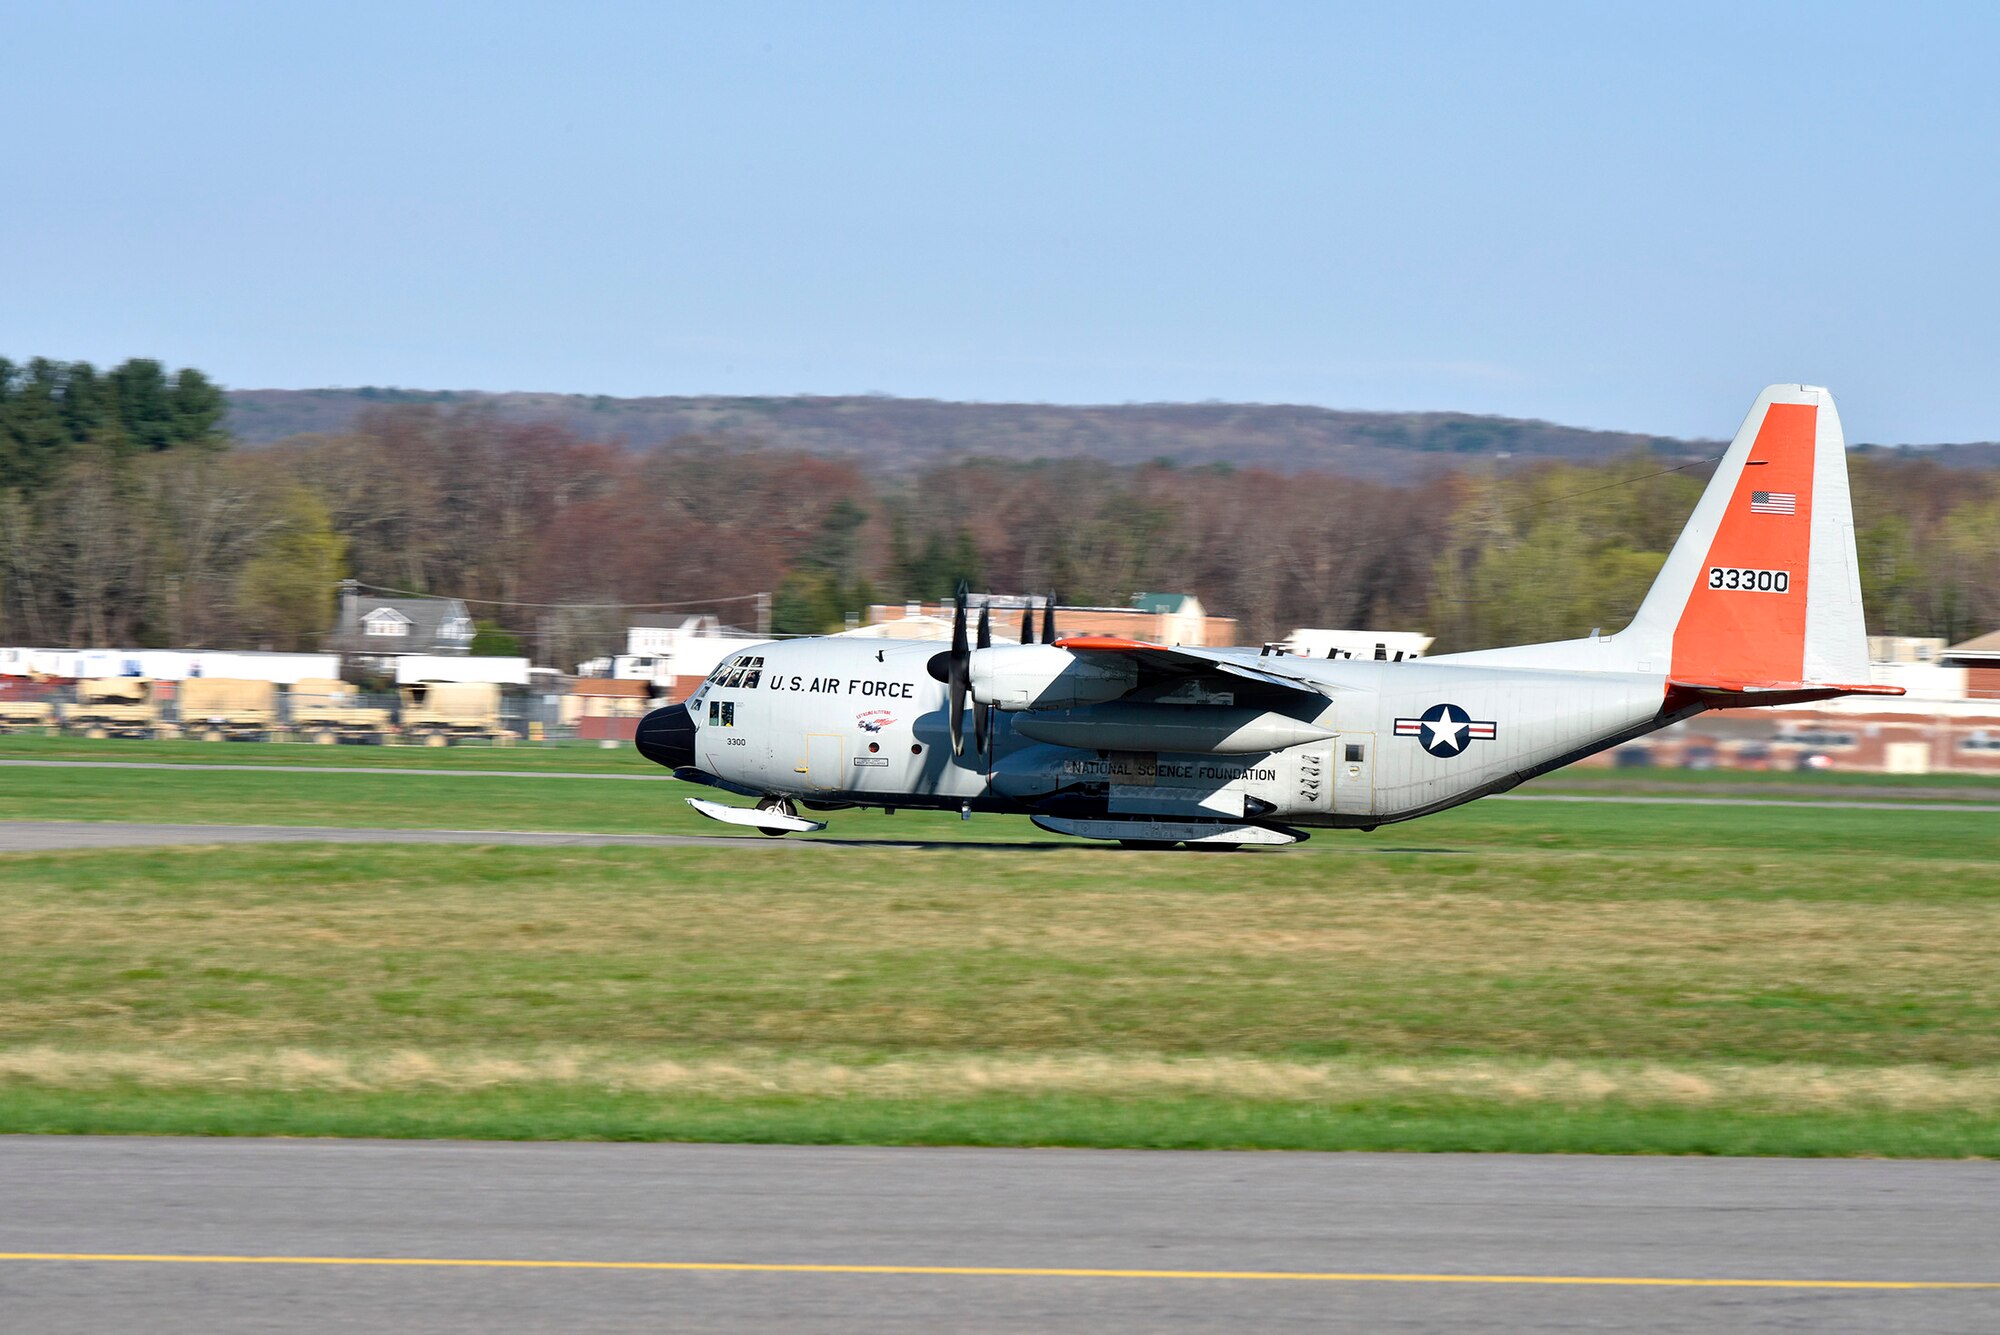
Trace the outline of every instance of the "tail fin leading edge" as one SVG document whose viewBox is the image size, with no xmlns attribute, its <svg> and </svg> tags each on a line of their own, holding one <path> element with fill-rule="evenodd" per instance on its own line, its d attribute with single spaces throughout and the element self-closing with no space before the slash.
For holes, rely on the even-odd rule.
<svg viewBox="0 0 2000 1335">
<path fill-rule="evenodd" d="M 1886 688 L 1871 687 L 1842 427 L 1830 392 L 1815 386 L 1779 385 L 1765 389 L 1748 414 L 1630 626 L 1615 637 L 1627 659 L 1642 671 L 1663 671 L 1675 686 L 1706 692 L 1755 695 L 1771 692 L 1877 693 Z"/>
</svg>

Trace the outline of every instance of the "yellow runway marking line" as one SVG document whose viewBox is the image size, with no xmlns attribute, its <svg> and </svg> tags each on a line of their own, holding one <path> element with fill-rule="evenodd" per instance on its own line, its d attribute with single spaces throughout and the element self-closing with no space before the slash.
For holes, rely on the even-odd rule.
<svg viewBox="0 0 2000 1335">
<path fill-rule="evenodd" d="M 414 1267 L 498 1269 L 973 1277 L 1271 1281 L 1330 1283 L 1443 1284 L 1860 1290 L 2000 1290 L 2000 1281 L 1867 1280 L 1531 1275 L 1373 1272 L 1315 1272 L 867 1264 L 558 1260 L 404 1257 L 349 1257 L 40 1252 L 0 1252 L 0 1261 L 231 1265 Z"/>
</svg>

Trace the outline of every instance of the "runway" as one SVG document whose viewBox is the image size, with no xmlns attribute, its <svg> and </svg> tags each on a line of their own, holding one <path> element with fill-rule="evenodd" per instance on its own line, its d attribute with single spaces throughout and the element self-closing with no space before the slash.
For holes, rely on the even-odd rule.
<svg viewBox="0 0 2000 1335">
<path fill-rule="evenodd" d="M 596 833 L 444 830 L 413 828 L 141 823 L 73 821 L 0 821 L 0 852 L 37 852 L 75 849 L 191 845 L 318 842 L 381 844 L 385 843 L 538 846 L 744 846 L 801 847 L 799 841 L 766 839 L 758 836 L 711 836 Z"/>
<path fill-rule="evenodd" d="M 402 844 L 541 847 L 726 847 L 734 849 L 833 849 L 888 848 L 918 850 L 970 849 L 1048 852 L 1083 848 L 1110 851 L 1112 845 L 1063 843 L 1055 841 L 955 840 L 825 837 L 771 839 L 754 833 L 706 835 L 468 830 L 385 827 L 348 827 L 0 820 L 0 853 L 198 845 L 324 842 L 343 844 Z"/>
<path fill-rule="evenodd" d="M 1984 1163 L 644 1145 L 206 1140 L 0 1137 L 0 1307 L 14 1330 L 511 1330 L 1048 1331 L 1260 1329 L 1967 1330 L 2000 1326 L 2000 1165 Z"/>
<path fill-rule="evenodd" d="M 530 770 L 425 768 L 414 766 L 355 766 L 215 763 L 195 762 L 0 759 L 0 768 L 105 769 L 152 771 L 198 771 L 247 773 L 369 775 L 409 775 L 442 778 L 559 779 L 675 782 L 672 774 L 633 774 Z M 1953 811 L 1991 814 L 2000 813 L 2000 804 L 1952 797 L 1947 800 L 1870 800 L 1832 797 L 1791 798 L 1766 796 L 1737 788 L 1728 795 L 1597 794 L 1542 792 L 1493 794 L 1478 800 L 1509 802 L 1571 802 L 1622 805 L 1805 808 L 1841 810 Z M 1935 796 L 1939 789 L 1920 790 L 1925 796 Z"/>
<path fill-rule="evenodd" d="M 205 762 L 61 760 L 17 759 L 0 759 L 0 767 L 14 768 L 105 769 L 159 771 L 196 771 L 250 773 L 373 775 L 410 775 L 440 777 L 567 779 L 672 782 L 673 774 L 662 772 L 654 774 L 598 773 L 569 770 L 560 771 L 402 766 L 359 766 L 209 763 Z"/>
</svg>

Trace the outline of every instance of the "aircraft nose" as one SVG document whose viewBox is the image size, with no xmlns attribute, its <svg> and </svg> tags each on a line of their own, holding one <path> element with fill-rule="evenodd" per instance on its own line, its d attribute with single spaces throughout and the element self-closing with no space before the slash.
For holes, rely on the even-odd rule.
<svg viewBox="0 0 2000 1335">
<path fill-rule="evenodd" d="M 655 709 L 641 720 L 635 736 L 635 747 L 645 758 L 670 769 L 692 767 L 695 763 L 694 747 L 696 732 L 693 720 L 685 703 Z"/>
</svg>

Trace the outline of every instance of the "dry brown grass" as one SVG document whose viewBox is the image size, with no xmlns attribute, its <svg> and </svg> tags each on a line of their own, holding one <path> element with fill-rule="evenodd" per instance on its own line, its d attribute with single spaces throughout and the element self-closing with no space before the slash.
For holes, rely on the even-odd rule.
<svg viewBox="0 0 2000 1335">
<path fill-rule="evenodd" d="M 1080 1054 L 1010 1057 L 915 1054 L 859 1063 L 752 1050 L 730 1055 L 649 1056 L 588 1047 L 549 1049 L 520 1054 L 402 1049 L 363 1053 L 286 1048 L 177 1054 L 155 1051 L 88 1051 L 40 1045 L 0 1052 L 0 1084 L 83 1090 L 123 1084 L 149 1088 L 456 1093 L 513 1086 L 566 1086 L 594 1092 L 636 1092 L 663 1096 L 960 1099 L 992 1094 L 1127 1098 L 1198 1096 L 1303 1104 L 1472 1102 L 1484 1104 L 1839 1112 L 2000 1112 L 2000 1066 L 1957 1070 L 1917 1065 L 1847 1068 L 1805 1063 L 1771 1064 L 1541 1061 L 1474 1058 L 1391 1061 L 1364 1059 L 1300 1062 L 1240 1057 Z"/>
</svg>

